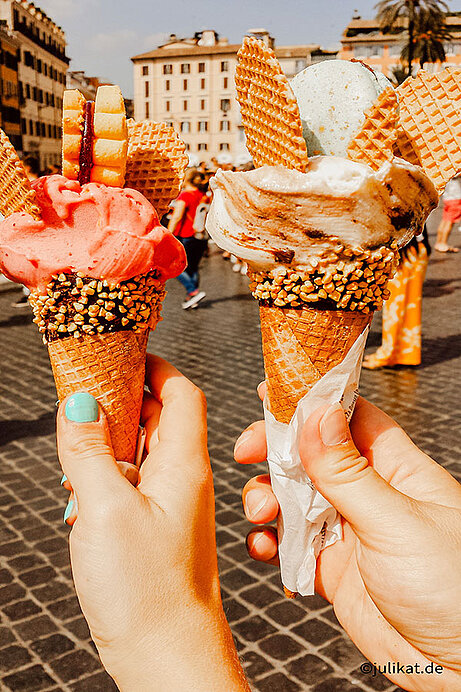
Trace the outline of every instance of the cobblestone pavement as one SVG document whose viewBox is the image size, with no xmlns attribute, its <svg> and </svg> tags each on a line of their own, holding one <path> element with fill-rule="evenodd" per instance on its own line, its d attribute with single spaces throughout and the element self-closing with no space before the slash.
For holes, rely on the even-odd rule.
<svg viewBox="0 0 461 692">
<path fill-rule="evenodd" d="M 262 414 L 254 389 L 263 376 L 257 306 L 247 293 L 247 279 L 236 274 L 217 256 L 210 257 L 203 272 L 203 286 L 209 295 L 197 310 L 181 311 L 182 287 L 173 281 L 165 305 L 164 320 L 150 340 L 149 349 L 169 359 L 204 389 L 209 401 L 210 449 L 215 476 L 218 545 L 224 604 L 252 689 L 262 692 L 396 690 L 384 677 L 365 677 L 359 670 L 364 658 L 342 631 L 329 605 L 318 596 L 290 601 L 283 599 L 277 570 L 252 562 L 246 555 L 244 540 L 248 526 L 242 515 L 240 497 L 242 486 L 255 470 L 237 466 L 232 459 L 233 442 L 244 427 Z M 1 690 L 96 692 L 116 689 L 100 665 L 73 590 L 67 548 L 67 530 L 62 520 L 67 495 L 59 486 L 61 473 L 56 459 L 54 435 L 54 387 L 47 356 L 29 313 L 16 311 L 9 306 L 18 295 L 18 289 L 2 285 L 0 300 L 1 385 L 0 432 L 0 686 Z M 396 417 L 417 443 L 453 473 L 460 475 L 459 402 L 461 256 L 433 254 L 424 293 L 424 362 L 421 368 L 363 372 L 362 393 Z M 379 316 L 374 322 L 368 345 L 375 348 L 379 341 Z M 452 241 L 461 246 L 461 235 L 455 230 Z"/>
</svg>

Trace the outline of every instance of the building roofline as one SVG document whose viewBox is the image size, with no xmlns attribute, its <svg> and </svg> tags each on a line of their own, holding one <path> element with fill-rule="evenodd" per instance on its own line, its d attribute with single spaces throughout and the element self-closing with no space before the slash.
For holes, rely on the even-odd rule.
<svg viewBox="0 0 461 692">
<path fill-rule="evenodd" d="M 170 58 L 198 56 L 234 54 L 241 48 L 241 44 L 230 44 L 226 45 L 202 46 L 189 46 L 186 48 L 178 49 L 158 48 L 148 52 L 131 57 L 132 62 L 158 58 L 166 59 Z M 321 50 L 327 54 L 333 54 L 337 52 L 322 49 L 318 44 L 303 44 L 299 45 L 279 46 L 273 49 L 277 57 L 305 57 L 309 52 Z"/>
</svg>

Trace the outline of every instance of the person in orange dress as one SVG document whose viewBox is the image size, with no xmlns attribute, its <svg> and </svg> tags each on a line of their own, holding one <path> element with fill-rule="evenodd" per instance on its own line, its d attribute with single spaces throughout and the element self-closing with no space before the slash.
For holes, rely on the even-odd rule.
<svg viewBox="0 0 461 692">
<path fill-rule="evenodd" d="M 390 296 L 383 306 L 382 325 L 382 344 L 376 352 L 364 358 L 363 367 L 367 369 L 374 369 L 399 365 L 416 366 L 421 363 L 421 332 L 422 292 L 430 251 L 426 227 L 420 236 L 414 237 L 407 246 L 401 250 L 399 266 L 395 275 L 388 283 Z"/>
</svg>

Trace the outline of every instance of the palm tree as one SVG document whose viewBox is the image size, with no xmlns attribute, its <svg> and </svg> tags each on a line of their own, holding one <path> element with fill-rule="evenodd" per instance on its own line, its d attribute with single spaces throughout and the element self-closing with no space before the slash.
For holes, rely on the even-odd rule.
<svg viewBox="0 0 461 692">
<path fill-rule="evenodd" d="M 422 10 L 419 15 L 415 35 L 415 43 L 414 56 L 419 60 L 421 68 L 427 63 L 444 62 L 446 57 L 445 53 L 444 42 L 453 38 L 446 26 L 444 16 L 437 13 L 436 15 L 430 10 Z M 402 59 L 409 58 L 404 49 L 402 53 Z"/>
<path fill-rule="evenodd" d="M 407 30 L 407 44 L 403 51 L 408 62 L 408 75 L 411 75 L 413 60 L 415 56 L 415 41 L 419 19 L 422 12 L 430 12 L 433 21 L 437 18 L 443 25 L 445 18 L 444 12 L 448 12 L 449 8 L 444 0 L 381 0 L 375 7 L 381 30 L 385 33 L 401 30 L 402 26 L 406 26 Z"/>
</svg>

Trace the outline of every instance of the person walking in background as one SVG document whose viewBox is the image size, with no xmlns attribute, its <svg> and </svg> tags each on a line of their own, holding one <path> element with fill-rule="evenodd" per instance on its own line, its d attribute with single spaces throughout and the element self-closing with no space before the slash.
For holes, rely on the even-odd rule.
<svg viewBox="0 0 461 692">
<path fill-rule="evenodd" d="M 457 176 L 448 182 L 442 197 L 443 201 L 443 212 L 442 219 L 438 228 L 436 242 L 434 248 L 439 252 L 459 252 L 458 248 L 453 247 L 448 245 L 448 239 L 454 224 L 461 221 L 461 176 Z"/>
<path fill-rule="evenodd" d="M 384 302 L 382 317 L 382 346 L 373 354 L 366 356 L 363 361 L 363 367 L 370 370 L 398 365 L 416 366 L 421 363 L 421 330 L 422 292 L 430 251 L 426 226 L 420 236 L 414 237 L 407 246 L 400 251 L 400 260 L 396 274 L 389 282 L 390 297 Z"/>
<path fill-rule="evenodd" d="M 175 202 L 174 209 L 168 224 L 168 230 L 176 236 L 184 246 L 187 258 L 187 266 L 184 272 L 177 277 L 187 291 L 186 301 L 181 305 L 185 309 L 195 307 L 207 294 L 199 289 L 199 276 L 198 269 L 200 261 L 207 247 L 207 241 L 204 230 L 204 218 L 206 214 L 208 200 L 206 194 L 208 184 L 204 175 L 195 169 L 189 169 L 186 174 L 184 188 Z"/>
</svg>

